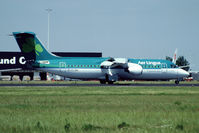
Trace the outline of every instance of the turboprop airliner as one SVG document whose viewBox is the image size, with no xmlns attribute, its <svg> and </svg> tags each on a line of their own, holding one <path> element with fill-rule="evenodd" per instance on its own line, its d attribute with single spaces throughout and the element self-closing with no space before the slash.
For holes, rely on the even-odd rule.
<svg viewBox="0 0 199 133">
<path fill-rule="evenodd" d="M 37 37 L 35 33 L 31 32 L 13 32 L 13 36 L 14 36 L 20 48 L 26 59 L 26 63 L 28 68 L 30 69 L 47 72 L 63 76 L 74 79 L 90 79 L 99 80 L 101 84 L 113 84 L 113 82 L 120 80 L 167 80 L 174 79 L 177 85 L 181 79 L 185 77 L 189 76 L 189 73 L 182 69 L 181 69 L 171 62 L 166 60 L 156 59 L 136 59 L 118 58 L 106 57 L 108 58 L 98 57 L 61 57 L 54 55 L 47 50 L 42 44 Z"/>
</svg>

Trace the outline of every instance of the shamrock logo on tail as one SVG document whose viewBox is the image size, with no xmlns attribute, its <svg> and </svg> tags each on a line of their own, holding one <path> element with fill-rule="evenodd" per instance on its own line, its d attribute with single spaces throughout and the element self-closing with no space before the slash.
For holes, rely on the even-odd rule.
<svg viewBox="0 0 199 133">
<path fill-rule="evenodd" d="M 43 51 L 43 49 L 40 44 L 36 44 L 35 48 L 35 52 L 39 57 L 39 53 L 42 53 Z"/>
<path fill-rule="evenodd" d="M 31 53 L 29 52 L 36 51 L 34 52 L 38 55 L 36 56 L 40 56 L 40 54 L 38 54 L 43 52 L 43 49 L 40 44 L 36 44 L 36 41 L 32 38 L 27 38 L 25 42 L 22 46 L 22 51 L 26 53 Z"/>
</svg>

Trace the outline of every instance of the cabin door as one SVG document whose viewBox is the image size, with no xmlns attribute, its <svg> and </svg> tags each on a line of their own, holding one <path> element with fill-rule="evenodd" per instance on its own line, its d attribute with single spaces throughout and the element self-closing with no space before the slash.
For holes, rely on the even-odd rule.
<svg viewBox="0 0 199 133">
<path fill-rule="evenodd" d="M 66 72 L 66 63 L 64 62 L 59 62 L 59 66 L 60 72 Z"/>
<path fill-rule="evenodd" d="M 161 69 L 162 67 L 161 71 L 162 69 L 162 73 L 166 73 L 167 71 L 167 64 L 166 63 L 162 63 Z"/>
</svg>

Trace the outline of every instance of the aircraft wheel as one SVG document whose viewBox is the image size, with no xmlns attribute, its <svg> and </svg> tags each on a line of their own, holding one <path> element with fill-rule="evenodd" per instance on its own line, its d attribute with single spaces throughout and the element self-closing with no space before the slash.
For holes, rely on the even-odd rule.
<svg viewBox="0 0 199 133">
<path fill-rule="evenodd" d="M 100 80 L 101 85 L 102 84 L 106 84 L 106 81 L 104 80 Z"/>
<path fill-rule="evenodd" d="M 113 81 L 108 81 L 108 84 L 113 84 Z"/>
<path fill-rule="evenodd" d="M 176 79 L 175 84 L 178 85 L 179 83 L 178 79 L 177 81 Z"/>
</svg>

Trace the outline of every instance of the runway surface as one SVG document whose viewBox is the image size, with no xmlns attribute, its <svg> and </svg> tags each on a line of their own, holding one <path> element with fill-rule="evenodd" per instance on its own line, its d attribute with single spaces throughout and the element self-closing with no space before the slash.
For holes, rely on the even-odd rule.
<svg viewBox="0 0 199 133">
<path fill-rule="evenodd" d="M 173 84 L 145 84 L 147 83 L 143 84 L 142 83 L 132 84 L 134 83 L 130 84 L 111 84 L 113 85 L 105 84 L 77 84 L 79 83 L 75 84 L 76 83 L 72 84 L 42 84 L 44 83 L 37 84 L 33 84 L 29 83 L 31 84 L 0 84 L 0 87 L 6 87 L 6 86 L 10 87 L 14 86 L 13 87 L 17 86 L 15 87 L 20 86 L 45 86 L 49 87 L 53 86 L 57 87 L 62 86 L 70 87 L 71 86 L 83 86 L 87 87 L 86 86 L 90 87 L 94 86 L 92 87 L 105 86 L 117 86 L 115 87 L 120 86 L 163 86 L 167 87 L 174 86 L 180 86 L 184 87 L 182 86 L 186 87 L 186 86 L 188 87 L 199 86 L 199 84 L 177 84 L 179 85 Z"/>
</svg>

